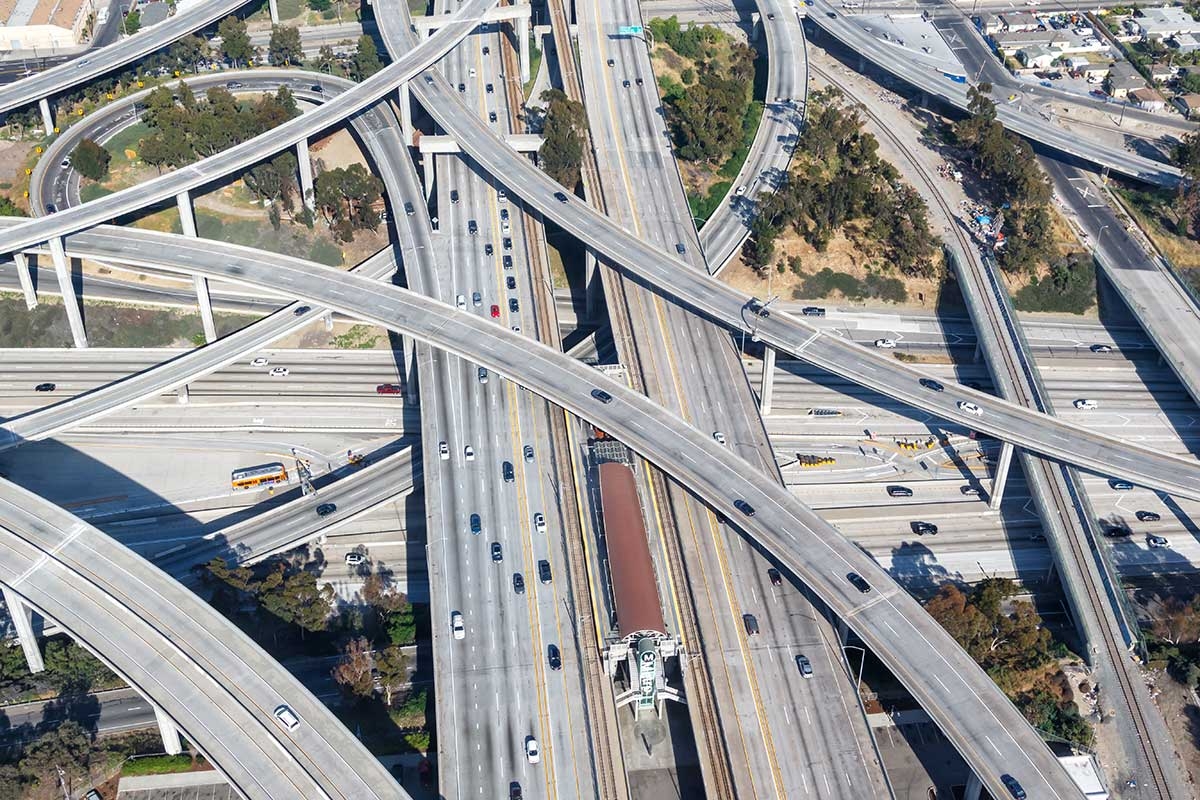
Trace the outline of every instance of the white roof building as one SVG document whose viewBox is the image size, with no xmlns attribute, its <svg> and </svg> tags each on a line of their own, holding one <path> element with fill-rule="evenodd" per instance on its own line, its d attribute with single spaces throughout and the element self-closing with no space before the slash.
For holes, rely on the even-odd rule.
<svg viewBox="0 0 1200 800">
<path fill-rule="evenodd" d="M 1155 39 L 1169 38 L 1181 34 L 1200 34 L 1200 24 L 1180 6 L 1165 6 L 1160 8 L 1151 8 L 1142 10 L 1141 15 L 1134 20 L 1143 36 Z"/>
</svg>

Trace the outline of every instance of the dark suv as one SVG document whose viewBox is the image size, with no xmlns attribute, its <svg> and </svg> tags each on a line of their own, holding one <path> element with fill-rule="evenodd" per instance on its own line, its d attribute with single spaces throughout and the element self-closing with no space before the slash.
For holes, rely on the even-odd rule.
<svg viewBox="0 0 1200 800">
<path fill-rule="evenodd" d="M 847 578 L 852 585 L 862 593 L 869 593 L 871 590 L 871 586 L 866 580 L 856 573 L 852 572 L 847 574 Z"/>
<path fill-rule="evenodd" d="M 515 479 L 515 472 L 512 463 L 508 461 L 504 461 L 502 465 L 502 475 L 505 482 L 512 483 Z"/>
<path fill-rule="evenodd" d="M 913 497 L 913 492 L 909 487 L 898 485 L 890 485 L 886 487 L 887 494 L 892 497 Z"/>
<path fill-rule="evenodd" d="M 824 317 L 826 314 L 826 310 L 821 307 L 810 306 L 802 308 L 802 314 L 805 316 Z"/>
<path fill-rule="evenodd" d="M 537 567 L 540 583 L 547 584 L 552 581 L 552 576 L 550 564 L 548 560 L 543 559 L 538 561 Z"/>
<path fill-rule="evenodd" d="M 919 535 L 923 535 L 927 534 L 934 535 L 938 534 L 938 528 L 935 524 L 922 521 L 911 521 L 910 528 L 913 533 Z"/>
</svg>

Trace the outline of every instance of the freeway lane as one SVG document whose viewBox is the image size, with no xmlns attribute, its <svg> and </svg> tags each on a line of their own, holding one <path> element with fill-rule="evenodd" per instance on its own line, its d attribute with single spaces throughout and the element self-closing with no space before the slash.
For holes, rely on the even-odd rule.
<svg viewBox="0 0 1200 800">
<path fill-rule="evenodd" d="M 300 296 L 422 340 L 492 369 L 610 432 L 704 498 L 799 577 L 859 634 L 936 720 L 951 741 L 995 794 L 1004 791 L 998 777 L 1003 773 L 1015 774 L 1033 797 L 1049 799 L 1082 797 L 1032 728 L 963 650 L 872 560 L 778 484 L 763 481 L 757 469 L 746 465 L 704 432 L 698 431 L 638 394 L 555 351 L 483 319 L 400 289 L 290 258 L 232 246 L 218 259 L 212 259 L 214 243 L 143 231 L 100 229 L 71 238 L 68 244 L 79 255 L 108 258 L 119 250 L 127 261 L 134 255 L 132 238 L 144 243 L 146 261 L 173 257 L 176 263 L 159 266 L 255 285 L 286 286 Z M 845 578 L 849 570 L 864 576 L 875 590 L 860 594 Z M 605 403 L 584 390 L 600 384 L 613 399 Z M 734 500 L 742 500 L 758 511 L 753 518 L 736 509 Z"/>
<path fill-rule="evenodd" d="M 501 142 L 463 110 L 454 92 L 436 76 L 432 83 L 417 83 L 415 90 L 435 120 L 451 133 L 479 164 L 530 205 L 612 261 L 619 269 L 705 316 L 736 331 L 746 331 L 759 340 L 869 388 L 947 419 L 1062 461 L 1188 497 L 1200 498 L 1200 470 L 1194 461 L 1170 457 L 1152 449 L 1098 435 L 1083 428 L 958 385 L 948 384 L 943 392 L 932 391 L 918 383 L 925 373 L 814 327 L 799 319 L 774 310 L 766 319 L 748 310 L 751 298 L 647 244 L 580 201 L 563 193 L 560 186 Z M 959 400 L 976 404 L 983 412 L 977 416 L 958 407 Z"/>
<path fill-rule="evenodd" d="M 0 87 L 0 112 L 12 110 L 89 81 L 168 45 L 183 36 L 198 30 L 246 5 L 246 0 L 204 0 L 188 6 L 186 10 L 169 17 L 164 21 L 117 43 L 111 44 L 63 64 Z"/>
<path fill-rule="evenodd" d="M 81 230 L 171 198 L 179 193 L 197 188 L 255 163 L 354 115 L 413 77 L 430 64 L 437 61 L 475 28 L 484 11 L 493 6 L 496 0 L 468 0 L 459 12 L 446 18 L 445 26 L 366 81 L 355 85 L 320 108 L 291 120 L 267 132 L 217 154 L 151 180 L 84 204 L 52 214 L 10 229 L 0 236 L 0 251 L 5 253 L 58 236 Z"/>
<path fill-rule="evenodd" d="M 224 617 L 163 573 L 79 518 L 8 482 L 0 480 L 0 580 L 62 626 L 166 712 L 193 744 L 216 764 L 242 794 L 250 798 L 407 798 L 380 764 L 312 694 Z M 290 705 L 302 723 L 291 732 L 276 722 L 272 711 L 281 703 Z"/>
</svg>

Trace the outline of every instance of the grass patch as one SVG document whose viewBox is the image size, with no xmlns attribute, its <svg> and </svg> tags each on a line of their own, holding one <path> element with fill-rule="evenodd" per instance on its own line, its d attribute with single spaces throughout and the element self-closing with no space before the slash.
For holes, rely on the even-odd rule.
<svg viewBox="0 0 1200 800">
<path fill-rule="evenodd" d="M 109 151 L 113 158 L 110 169 L 114 169 L 119 166 L 129 166 L 132 162 L 126 155 L 125 150 L 131 150 L 136 151 L 142 138 L 152 133 L 151 128 L 144 123 L 139 122 L 119 132 L 104 144 L 105 149 Z"/>
<path fill-rule="evenodd" d="M 88 181 L 81 184 L 79 194 L 82 202 L 89 202 L 114 193 L 114 190 L 108 188 L 100 184 Z"/>
<path fill-rule="evenodd" d="M 85 302 L 83 311 L 89 342 L 94 347 L 140 348 L 178 346 L 203 342 L 203 327 L 198 314 L 179 310 L 137 307 L 105 302 Z M 57 297 L 46 297 L 34 310 L 26 310 L 23 300 L 9 294 L 0 298 L 0 347 L 71 347 L 72 341 L 65 310 Z M 217 332 L 222 335 L 238 330 L 255 318 L 249 315 L 215 312 Z"/>
<path fill-rule="evenodd" d="M 1125 187 L 1115 189 L 1118 195 L 1139 225 L 1147 234 L 1154 244 L 1174 266 L 1182 270 L 1200 268 L 1200 243 L 1184 234 L 1182 226 L 1183 221 L 1175 208 L 1176 195 L 1172 192 L 1163 190 L 1138 190 Z"/>
<path fill-rule="evenodd" d="M 1052 264 L 1049 273 L 1041 278 L 1034 277 L 1029 284 L 1019 289 L 1013 299 L 1016 310 L 1034 312 L 1060 312 L 1084 314 L 1097 303 L 1095 265 L 1090 255 L 1074 254 Z"/>
<path fill-rule="evenodd" d="M 688 201 L 691 212 L 701 226 L 717 209 L 732 185 L 730 180 L 722 180 L 710 186 L 704 196 L 692 192 L 688 192 Z"/>
<path fill-rule="evenodd" d="M 888 302 L 901 303 L 907 301 L 907 290 L 902 279 L 874 274 L 867 275 L 865 279 L 859 279 L 847 273 L 837 272 L 827 267 L 814 274 L 805 276 L 801 284 L 794 291 L 794 298 L 817 299 L 834 296 L 839 294 L 849 300 L 858 301 L 869 298 L 884 300 Z"/>
<path fill-rule="evenodd" d="M 175 755 L 147 756 L 147 757 L 131 759 L 123 764 L 121 772 L 122 776 L 139 776 L 169 774 L 191 771 L 193 767 L 193 760 L 190 755 Z"/>
<path fill-rule="evenodd" d="M 408 6 L 411 17 L 427 16 L 429 5 L 428 0 L 408 0 Z"/>
<path fill-rule="evenodd" d="M 523 86 L 523 92 L 526 99 L 528 99 L 539 72 L 543 54 L 536 44 L 533 37 L 531 35 L 529 44 L 530 80 Z"/>
<path fill-rule="evenodd" d="M 309 259 L 318 263 L 333 267 L 340 266 L 343 262 L 343 252 L 335 243 L 322 239 L 314 242 L 309 252 Z"/>
<path fill-rule="evenodd" d="M 221 215 L 206 209 L 196 209 L 197 230 L 200 237 L 235 244 L 262 249 L 285 255 L 308 253 L 311 259 L 325 265 L 337 267 L 343 265 L 343 250 L 326 239 L 317 238 L 315 234 L 302 226 L 285 223 L 276 231 L 267 221 L 265 216 L 246 218 Z M 174 232 L 181 232 L 176 209 L 172 208 L 162 212 L 175 214 L 172 225 Z"/>
<path fill-rule="evenodd" d="M 377 335 L 371 335 L 377 331 L 371 326 L 363 324 L 356 324 L 345 333 L 332 338 L 332 345 L 338 349 L 373 349 L 381 337 Z"/>
</svg>

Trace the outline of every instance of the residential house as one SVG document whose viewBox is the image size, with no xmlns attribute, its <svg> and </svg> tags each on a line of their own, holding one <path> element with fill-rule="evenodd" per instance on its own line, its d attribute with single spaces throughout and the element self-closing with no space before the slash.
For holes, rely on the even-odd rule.
<svg viewBox="0 0 1200 800">
<path fill-rule="evenodd" d="M 1200 94 L 1193 93 L 1176 96 L 1173 101 L 1185 117 L 1189 119 L 1200 119 Z"/>
<path fill-rule="evenodd" d="M 1011 12 L 1002 12 L 999 16 L 1005 31 L 1009 32 L 1028 31 L 1036 30 L 1042 27 L 1040 20 L 1032 13 L 1025 11 L 1013 11 Z"/>
<path fill-rule="evenodd" d="M 1146 87 L 1145 80 L 1130 62 L 1122 60 L 1113 64 L 1106 80 L 1106 90 L 1113 98 L 1124 99 L 1130 91 Z"/>
<path fill-rule="evenodd" d="M 1133 103 L 1144 110 L 1155 112 L 1164 110 L 1166 106 L 1166 102 L 1162 96 L 1156 90 L 1149 88 L 1142 88 L 1129 91 L 1128 95 L 1128 99 Z"/>
<path fill-rule="evenodd" d="M 1177 6 L 1162 6 L 1164 7 L 1143 9 L 1134 20 L 1142 36 L 1148 39 L 1167 39 L 1182 34 L 1200 34 L 1200 24 L 1183 7 Z"/>
<path fill-rule="evenodd" d="M 1042 44 L 1019 50 L 1016 58 L 1029 70 L 1043 70 L 1049 68 L 1059 57 L 1059 53 Z"/>
</svg>

